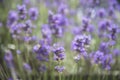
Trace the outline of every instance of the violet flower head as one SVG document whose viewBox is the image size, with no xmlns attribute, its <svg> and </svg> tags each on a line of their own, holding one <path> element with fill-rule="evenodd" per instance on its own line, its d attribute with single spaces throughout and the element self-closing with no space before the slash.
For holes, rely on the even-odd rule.
<svg viewBox="0 0 120 80">
<path fill-rule="evenodd" d="M 105 53 L 103 54 L 108 54 L 110 51 L 109 46 L 107 42 L 101 42 L 99 48 L 100 51 L 103 52 Z"/>
<path fill-rule="evenodd" d="M 33 27 L 31 20 L 26 20 L 23 26 L 22 27 L 24 31 L 30 31 Z"/>
<path fill-rule="evenodd" d="M 63 60 L 65 57 L 65 51 L 64 47 L 55 46 L 58 44 L 54 44 L 55 49 L 54 47 L 53 51 L 54 55 L 54 59 L 60 61 L 58 60 Z"/>
<path fill-rule="evenodd" d="M 17 9 L 18 7 L 18 10 L 19 18 L 23 20 L 26 18 L 27 11 L 26 6 L 27 5 L 22 4 L 24 5 L 18 5 Z"/>
<path fill-rule="evenodd" d="M 24 69 L 30 73 L 31 73 L 32 69 L 30 65 L 28 63 L 24 63 L 23 66 Z"/>
<path fill-rule="evenodd" d="M 94 58 L 94 62 L 98 64 L 101 64 L 104 57 L 104 53 L 100 51 L 96 51 L 94 55 L 93 54 Z"/>
<path fill-rule="evenodd" d="M 58 13 L 60 13 L 64 15 L 68 13 L 68 9 L 66 5 L 65 4 L 61 4 L 58 9 Z"/>
<path fill-rule="evenodd" d="M 114 56 L 118 57 L 119 55 L 120 57 L 120 49 L 114 49 L 112 52 Z"/>
<path fill-rule="evenodd" d="M 60 72 L 64 72 L 62 71 L 66 68 L 63 66 L 55 66 L 55 69 L 56 71 L 62 73 Z"/>
<path fill-rule="evenodd" d="M 105 9 L 103 8 L 98 11 L 98 15 L 100 18 L 104 18 L 106 15 Z"/>
<path fill-rule="evenodd" d="M 91 38 L 90 36 L 82 35 L 77 35 L 74 39 L 72 43 L 72 49 L 77 52 L 80 54 L 78 55 L 84 56 L 82 57 L 87 58 L 88 54 L 87 53 L 86 47 L 90 44 Z"/>
<path fill-rule="evenodd" d="M 5 61 L 10 62 L 13 60 L 13 56 L 11 51 L 7 51 L 4 56 Z"/>
<path fill-rule="evenodd" d="M 102 67 L 107 70 L 110 70 L 111 68 L 111 66 L 114 62 L 113 58 L 111 54 L 106 54 L 108 55 L 105 55 L 102 61 Z"/>
<path fill-rule="evenodd" d="M 21 51 L 19 50 L 16 51 L 17 54 L 21 54 Z"/>
<path fill-rule="evenodd" d="M 60 26 L 66 26 L 67 22 L 67 20 L 65 16 L 61 14 L 57 13 L 59 14 L 55 14 L 53 17 L 53 19 L 54 23 Z"/>
<path fill-rule="evenodd" d="M 10 11 L 8 15 L 7 25 L 10 26 L 16 22 L 17 22 L 19 17 L 18 16 L 17 12 L 15 11 Z"/>
<path fill-rule="evenodd" d="M 89 45 L 91 39 L 90 36 L 82 35 L 78 35 L 74 38 L 72 46 L 73 50 L 77 50 L 76 51 L 81 53 L 85 51 L 85 46 L 88 45 Z"/>
<path fill-rule="evenodd" d="M 38 16 L 38 9 L 36 8 L 30 8 L 28 13 L 30 17 L 31 20 L 37 20 Z"/>
<path fill-rule="evenodd" d="M 42 34 L 43 38 L 48 38 L 48 39 L 52 37 L 51 32 L 49 25 L 45 24 L 44 24 L 41 29 Z"/>
<path fill-rule="evenodd" d="M 50 47 L 44 43 L 40 43 L 42 44 L 38 44 L 33 47 L 33 51 L 37 54 L 36 58 L 41 61 L 48 61 L 50 59 L 48 59 L 50 51 Z"/>
</svg>

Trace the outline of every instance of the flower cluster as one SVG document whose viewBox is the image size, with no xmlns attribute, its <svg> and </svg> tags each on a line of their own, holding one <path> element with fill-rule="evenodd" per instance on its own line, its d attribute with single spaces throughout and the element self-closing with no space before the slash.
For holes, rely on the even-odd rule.
<svg viewBox="0 0 120 80">
<path fill-rule="evenodd" d="M 63 61 L 65 57 L 65 51 L 64 47 L 59 47 L 58 44 L 54 44 L 54 46 L 52 47 L 54 47 L 53 51 L 54 55 L 54 60 L 56 60 L 58 64 L 59 65 L 55 66 L 55 70 L 59 72 L 64 72 L 62 71 L 66 68 L 60 64 L 62 64 L 61 60 L 62 61 Z"/>
<path fill-rule="evenodd" d="M 86 57 L 89 56 L 87 54 L 86 45 L 87 47 L 90 43 L 91 37 L 86 35 L 77 35 L 74 39 L 72 45 L 73 50 L 74 50 L 78 53 L 80 54 L 77 56 L 81 56 Z M 78 59 L 80 58 L 76 58 Z"/>
</svg>

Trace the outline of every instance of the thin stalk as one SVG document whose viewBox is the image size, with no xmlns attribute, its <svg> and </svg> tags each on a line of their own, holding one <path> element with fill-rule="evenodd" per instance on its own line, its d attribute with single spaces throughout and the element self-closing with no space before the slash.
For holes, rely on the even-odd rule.
<svg viewBox="0 0 120 80">
<path fill-rule="evenodd" d="M 61 73 L 59 73 L 59 80 L 63 80 L 61 78 Z"/>
</svg>

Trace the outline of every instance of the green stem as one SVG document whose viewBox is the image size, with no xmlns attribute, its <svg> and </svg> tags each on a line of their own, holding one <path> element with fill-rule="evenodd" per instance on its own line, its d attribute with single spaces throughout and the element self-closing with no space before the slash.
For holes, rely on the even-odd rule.
<svg viewBox="0 0 120 80">
<path fill-rule="evenodd" d="M 61 73 L 59 73 L 59 80 L 63 80 L 61 78 Z"/>
</svg>

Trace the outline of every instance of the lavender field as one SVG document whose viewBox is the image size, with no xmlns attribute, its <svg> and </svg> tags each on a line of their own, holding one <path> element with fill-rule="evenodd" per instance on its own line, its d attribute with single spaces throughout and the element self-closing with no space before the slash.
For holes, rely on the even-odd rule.
<svg viewBox="0 0 120 80">
<path fill-rule="evenodd" d="M 120 0 L 0 0 L 0 80 L 120 80 Z"/>
</svg>

